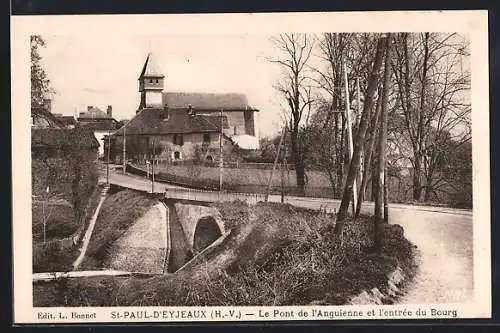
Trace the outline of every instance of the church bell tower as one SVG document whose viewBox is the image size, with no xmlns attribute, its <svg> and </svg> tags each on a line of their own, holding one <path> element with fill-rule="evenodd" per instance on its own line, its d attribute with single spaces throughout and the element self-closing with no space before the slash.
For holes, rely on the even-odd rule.
<svg viewBox="0 0 500 333">
<path fill-rule="evenodd" d="M 162 94 L 164 86 L 164 76 L 154 60 L 152 53 L 149 53 L 147 57 L 141 72 L 139 79 L 139 91 L 141 94 L 141 98 L 140 102 L 139 109 L 140 110 L 147 107 L 162 107 Z"/>
</svg>

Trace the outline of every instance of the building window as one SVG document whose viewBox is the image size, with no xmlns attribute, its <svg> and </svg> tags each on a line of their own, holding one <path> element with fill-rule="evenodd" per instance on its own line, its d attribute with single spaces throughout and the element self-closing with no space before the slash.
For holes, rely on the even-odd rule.
<svg viewBox="0 0 500 333">
<path fill-rule="evenodd" d="M 180 158 L 180 152 L 179 151 L 175 151 L 174 154 L 174 158 L 175 160 L 179 160 Z"/>
<path fill-rule="evenodd" d="M 208 133 L 204 133 L 203 136 L 203 143 L 210 143 L 210 134 Z"/>
<path fill-rule="evenodd" d="M 157 80 L 156 78 L 155 83 L 159 83 L 158 78 Z"/>
<path fill-rule="evenodd" d="M 153 80 L 151 79 L 150 78 L 149 83 L 153 83 Z"/>
<path fill-rule="evenodd" d="M 174 134 L 173 137 L 173 144 L 176 145 L 183 146 L 184 143 L 183 136 L 182 134 Z"/>
</svg>

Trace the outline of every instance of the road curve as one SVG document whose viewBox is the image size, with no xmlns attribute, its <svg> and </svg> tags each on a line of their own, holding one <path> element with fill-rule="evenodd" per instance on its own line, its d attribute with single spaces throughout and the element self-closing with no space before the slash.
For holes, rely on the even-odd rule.
<svg viewBox="0 0 500 333">
<path fill-rule="evenodd" d="M 472 300 L 473 294 L 473 258 L 472 211 L 439 207 L 390 204 L 389 209 L 390 223 L 399 224 L 404 228 L 406 237 L 418 247 L 420 265 L 418 273 L 413 283 L 409 286 L 407 295 L 401 299 L 400 303 L 410 304 L 425 303 L 443 303 L 464 302 Z M 320 198 L 286 197 L 285 202 L 301 207 L 313 209 L 324 209 L 331 212 L 336 211 L 341 203 L 337 200 Z M 113 171 L 110 174 L 110 182 L 122 186 L 151 192 L 151 181 L 144 178 Z M 155 183 L 155 192 L 162 193 L 168 188 L 183 188 L 178 186 Z M 363 205 L 362 213 L 373 214 L 373 203 L 369 202 Z M 280 195 L 270 195 L 269 201 L 280 202 Z M 217 200 L 217 193 L 214 191 L 214 200 Z"/>
</svg>

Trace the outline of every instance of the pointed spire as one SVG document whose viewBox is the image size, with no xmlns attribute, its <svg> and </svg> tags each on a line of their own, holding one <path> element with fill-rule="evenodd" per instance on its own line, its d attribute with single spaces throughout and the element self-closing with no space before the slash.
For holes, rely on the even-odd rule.
<svg viewBox="0 0 500 333">
<path fill-rule="evenodd" d="M 152 53 L 150 52 L 147 57 L 140 75 L 139 79 L 140 79 L 144 77 L 159 77 L 163 78 L 164 76 L 155 61 Z"/>
</svg>

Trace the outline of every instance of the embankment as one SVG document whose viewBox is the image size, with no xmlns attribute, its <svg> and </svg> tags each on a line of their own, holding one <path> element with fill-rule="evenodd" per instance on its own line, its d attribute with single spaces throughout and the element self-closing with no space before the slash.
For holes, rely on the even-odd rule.
<svg viewBox="0 0 500 333">
<path fill-rule="evenodd" d="M 356 222 L 347 223 L 341 243 L 332 233 L 335 223 L 335 216 L 317 211 L 301 209 L 288 205 L 259 203 L 256 207 L 236 202 L 216 204 L 230 233 L 222 243 L 205 252 L 178 273 L 148 278 L 129 278 L 120 282 L 119 289 L 115 278 L 100 279 L 94 288 L 88 279 L 66 281 L 65 293 L 72 296 L 64 298 L 66 303 L 62 304 L 55 300 L 53 306 L 75 306 L 84 304 L 97 305 L 143 306 L 150 305 L 184 306 L 225 305 L 292 305 L 325 304 L 337 305 L 350 303 L 353 297 L 367 290 L 377 289 L 383 292 L 391 287 L 388 278 L 399 267 L 407 282 L 411 279 L 415 269 L 412 244 L 405 239 L 401 227 L 391 226 L 384 227 L 382 248 L 380 252 L 373 252 L 372 218 L 363 217 Z M 102 298 L 95 288 L 108 288 Z M 47 303 L 42 299 L 37 300 L 35 295 L 35 304 Z"/>
</svg>

